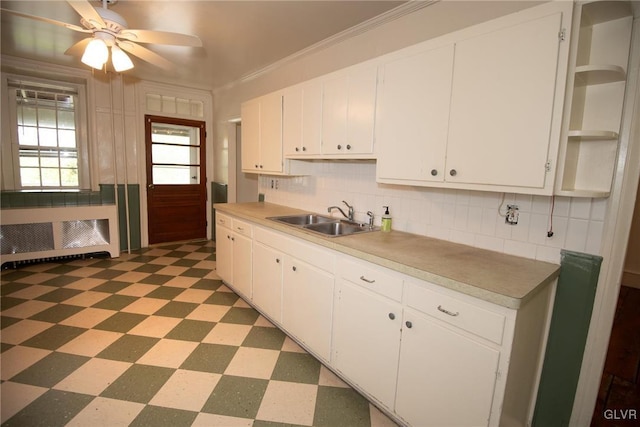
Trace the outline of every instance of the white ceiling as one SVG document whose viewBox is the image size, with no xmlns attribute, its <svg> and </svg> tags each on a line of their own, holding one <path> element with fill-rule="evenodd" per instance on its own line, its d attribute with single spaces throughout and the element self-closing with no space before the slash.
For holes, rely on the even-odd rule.
<svg viewBox="0 0 640 427">
<path fill-rule="evenodd" d="M 399 6 L 406 1 L 357 0 L 325 1 L 302 0 L 290 1 L 215 1 L 120 0 L 108 7 L 125 18 L 129 28 L 167 31 L 197 35 L 203 40 L 203 48 L 150 45 L 144 45 L 178 65 L 176 72 L 166 72 L 134 57 L 135 68 L 127 73 L 143 79 L 162 81 L 203 88 L 216 89 L 257 71 L 286 57 Z M 1 17 L 1 54 L 43 61 L 66 66 L 85 67 L 78 58 L 63 54 L 67 49 L 88 35 L 63 27 L 2 12 Z M 0 7 L 65 22 L 80 25 L 80 17 L 66 1 L 59 0 L 39 1 L 2 1 Z M 101 0 L 90 0 L 94 8 L 102 7 Z"/>
</svg>

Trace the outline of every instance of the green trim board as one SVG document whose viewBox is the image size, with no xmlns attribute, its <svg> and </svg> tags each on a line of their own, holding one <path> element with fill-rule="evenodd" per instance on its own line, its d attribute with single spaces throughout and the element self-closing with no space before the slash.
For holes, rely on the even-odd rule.
<svg viewBox="0 0 640 427">
<path fill-rule="evenodd" d="M 128 248 L 127 234 L 129 227 L 131 231 L 130 238 L 131 250 L 141 249 L 140 193 L 140 188 L 138 184 L 127 184 L 127 192 L 125 192 L 124 184 L 118 184 L 118 210 L 120 245 L 120 250 L 125 252 Z M 127 225 L 126 210 L 126 198 L 128 192 L 129 221 Z M 114 191 L 114 186 L 110 185 L 110 190 Z M 114 198 L 115 201 L 115 193 Z"/>
<path fill-rule="evenodd" d="M 541 427 L 568 426 L 570 420 L 583 358 L 596 292 L 602 257 L 594 255 L 561 250 L 561 266 L 556 293 L 547 345 L 534 414 L 532 422 L 532 427 Z"/>
</svg>

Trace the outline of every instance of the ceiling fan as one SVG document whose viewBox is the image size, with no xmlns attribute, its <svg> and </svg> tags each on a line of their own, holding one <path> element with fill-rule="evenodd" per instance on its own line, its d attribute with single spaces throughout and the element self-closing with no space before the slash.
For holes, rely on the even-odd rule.
<svg viewBox="0 0 640 427">
<path fill-rule="evenodd" d="M 65 53 L 69 55 L 82 55 L 82 62 L 96 69 L 102 69 L 108 60 L 110 48 L 112 63 L 115 71 L 120 72 L 133 68 L 133 64 L 126 52 L 154 65 L 170 71 L 176 66 L 166 59 L 137 43 L 146 43 L 198 47 L 202 46 L 202 42 L 199 37 L 192 35 L 161 31 L 138 29 L 128 29 L 126 20 L 122 16 L 109 9 L 108 5 L 116 4 L 117 0 L 96 0 L 102 2 L 102 8 L 95 8 L 86 0 L 68 0 L 69 5 L 81 16 L 81 26 L 3 8 L 0 10 L 14 15 L 65 27 L 71 30 L 86 33 L 91 35 L 70 47 Z"/>
</svg>

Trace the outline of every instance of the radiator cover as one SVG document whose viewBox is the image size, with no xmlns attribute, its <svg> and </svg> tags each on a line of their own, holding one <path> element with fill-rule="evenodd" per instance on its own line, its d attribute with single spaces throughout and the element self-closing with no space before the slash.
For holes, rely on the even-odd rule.
<svg viewBox="0 0 640 427">
<path fill-rule="evenodd" d="M 19 209 L 6 209 L 1 211 L 0 224 L 0 237 L 2 262 L 21 261 L 98 252 L 108 252 L 111 257 L 119 257 L 119 240 L 116 205 L 96 206 Z"/>
</svg>

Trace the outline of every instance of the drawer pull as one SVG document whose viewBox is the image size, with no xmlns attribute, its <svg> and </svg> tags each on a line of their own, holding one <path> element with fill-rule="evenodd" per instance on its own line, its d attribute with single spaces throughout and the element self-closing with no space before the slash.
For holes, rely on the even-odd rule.
<svg viewBox="0 0 640 427">
<path fill-rule="evenodd" d="M 455 313 L 445 309 L 440 305 L 436 308 L 440 311 L 446 314 L 454 317 L 459 315 L 459 312 L 455 312 Z"/>
<path fill-rule="evenodd" d="M 244 228 L 242 227 L 237 227 L 236 226 L 237 230 L 242 231 L 244 231 Z"/>
<path fill-rule="evenodd" d="M 376 282 L 374 281 L 376 280 L 371 280 L 366 278 L 365 276 L 361 276 L 360 279 L 361 280 L 371 284 Z"/>
</svg>

